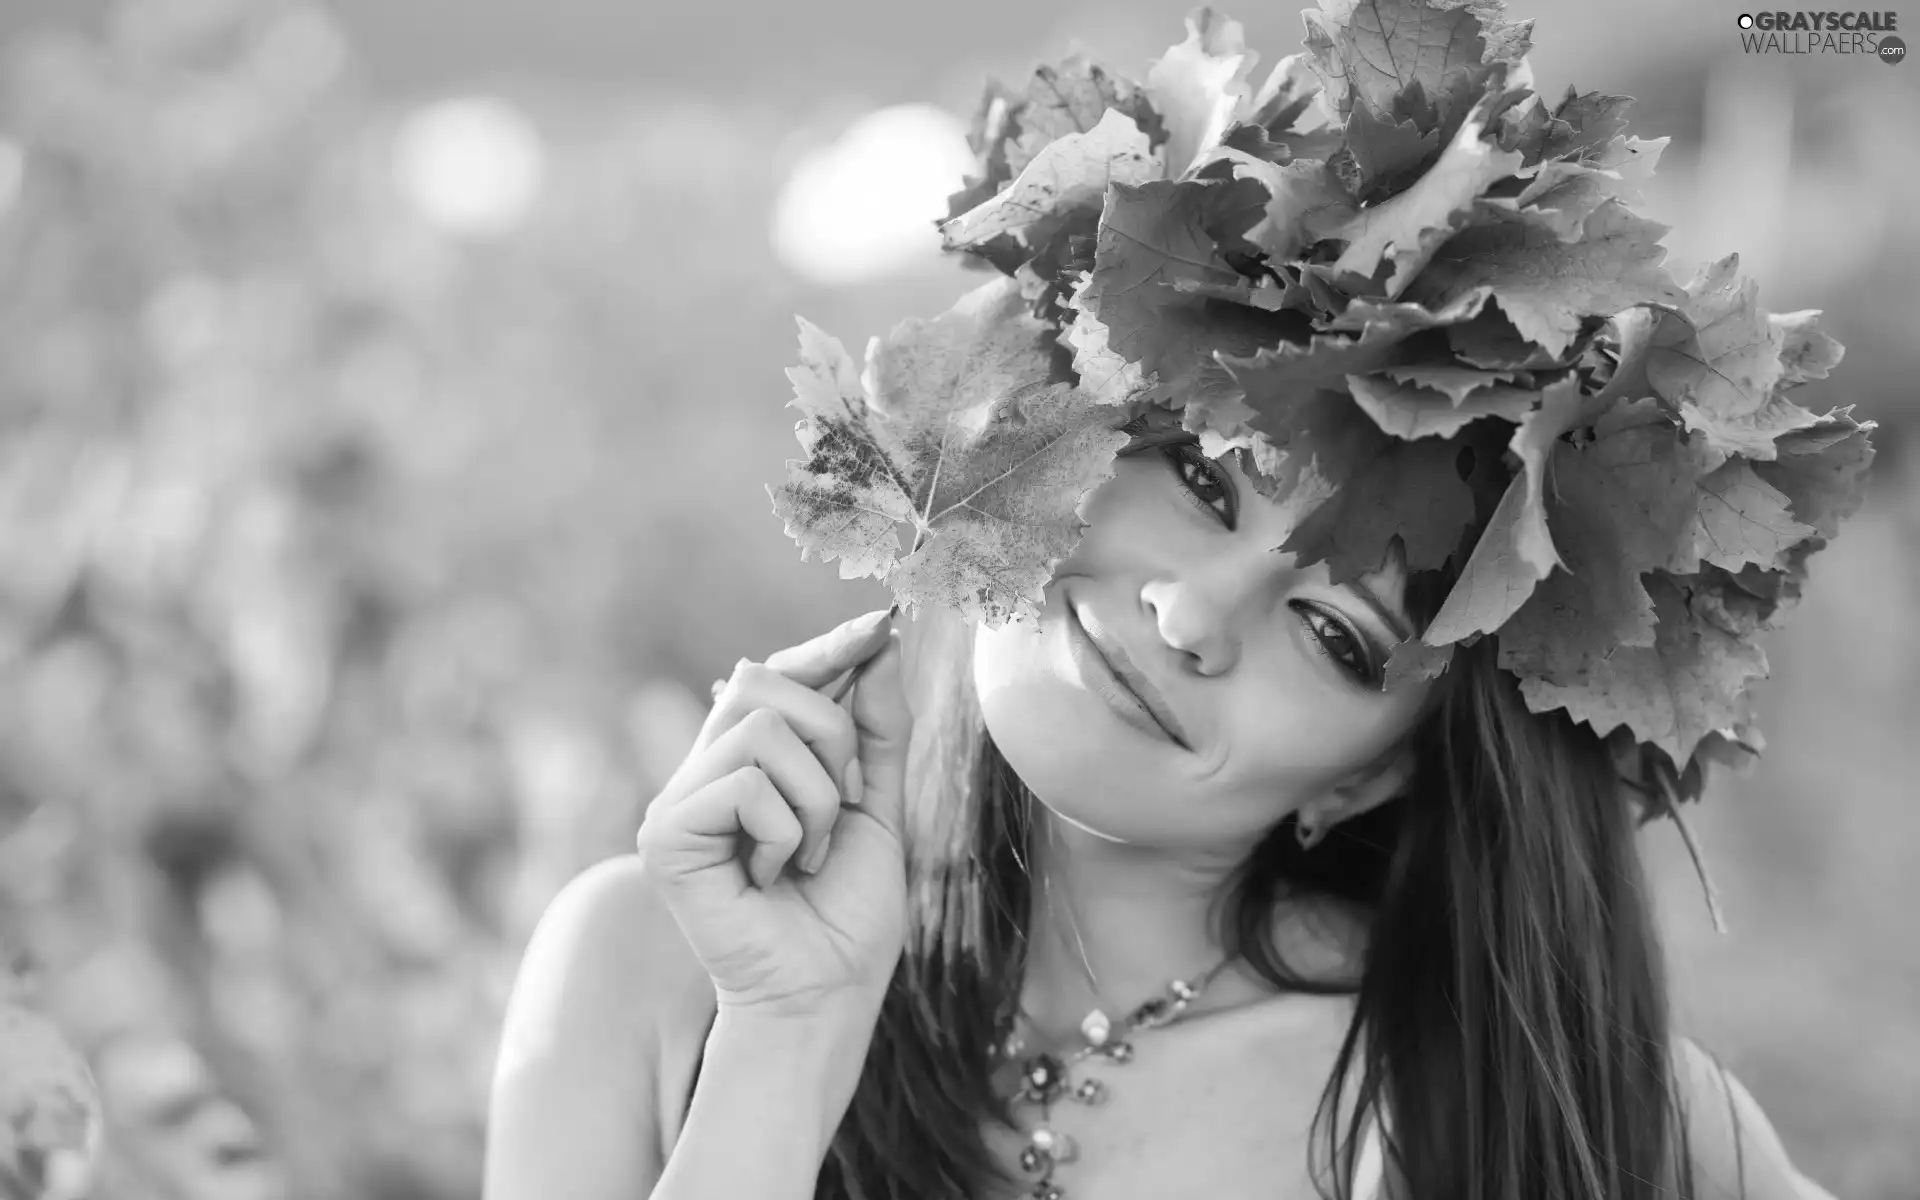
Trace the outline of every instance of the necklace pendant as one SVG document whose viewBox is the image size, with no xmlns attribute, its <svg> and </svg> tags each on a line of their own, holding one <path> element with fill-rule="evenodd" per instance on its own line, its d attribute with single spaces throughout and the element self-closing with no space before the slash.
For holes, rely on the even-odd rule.
<svg viewBox="0 0 1920 1200">
<path fill-rule="evenodd" d="M 1023 1072 L 1023 1096 L 1032 1103 L 1050 1104 L 1066 1086 L 1066 1075 L 1065 1064 L 1054 1055 L 1042 1054 L 1026 1061 Z"/>
<path fill-rule="evenodd" d="M 1111 1021 L 1101 1009 L 1095 1008 L 1086 1015 L 1080 1025 L 1080 1031 L 1087 1042 L 1096 1048 L 1105 1045 L 1111 1033 Z"/>
<path fill-rule="evenodd" d="M 1045 1127 L 1034 1130 L 1030 1135 L 1030 1148 L 1044 1160 L 1056 1163 L 1072 1162 L 1077 1156 L 1077 1146 L 1069 1136 Z"/>
</svg>

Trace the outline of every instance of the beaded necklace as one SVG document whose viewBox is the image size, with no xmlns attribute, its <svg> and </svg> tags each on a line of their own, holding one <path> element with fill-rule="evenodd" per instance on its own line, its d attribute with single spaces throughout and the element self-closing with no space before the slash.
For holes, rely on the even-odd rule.
<svg viewBox="0 0 1920 1200">
<path fill-rule="evenodd" d="M 1130 1062 L 1133 1055 L 1132 1036 L 1179 1020 L 1202 991 L 1234 959 L 1229 955 L 1195 980 L 1172 980 L 1165 994 L 1142 1002 L 1116 1027 L 1104 1011 L 1096 1007 L 1081 1020 L 1080 1031 L 1085 1044 L 1065 1055 L 1043 1052 L 1021 1058 L 1028 1045 L 1016 1029 L 995 1051 L 997 1061 L 1017 1061 L 1020 1069 L 1016 1088 L 1008 1099 L 1039 1108 L 1039 1119 L 1018 1159 L 1022 1170 L 1035 1177 L 1028 1195 L 1033 1200 L 1063 1200 L 1067 1190 L 1054 1179 L 1056 1167 L 1074 1160 L 1078 1150 L 1070 1137 L 1051 1128 L 1053 1104 L 1063 1097 L 1088 1106 L 1101 1104 L 1108 1094 L 1103 1080 L 1091 1077 L 1074 1081 L 1074 1066 L 1098 1054 L 1116 1067 Z"/>
</svg>

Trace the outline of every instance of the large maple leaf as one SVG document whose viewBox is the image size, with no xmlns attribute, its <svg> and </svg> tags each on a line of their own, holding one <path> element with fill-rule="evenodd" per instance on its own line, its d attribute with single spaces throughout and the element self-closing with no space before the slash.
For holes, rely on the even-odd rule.
<svg viewBox="0 0 1920 1200">
<path fill-rule="evenodd" d="M 789 481 L 771 492 L 776 513 L 807 556 L 839 560 L 842 578 L 873 576 L 885 581 L 909 610 L 923 604 L 953 607 L 990 625 L 1038 611 L 1054 565 L 1071 551 L 1083 527 L 1076 510 L 1086 493 L 1111 474 L 1114 453 L 1129 440 L 1117 427 L 1114 410 L 1068 384 L 1050 382 L 1050 329 L 1030 315 L 1014 281 L 1002 278 L 969 293 L 949 311 L 930 320 L 909 320 L 870 344 L 863 374 L 837 340 L 801 320 L 801 364 L 787 371 L 796 389 L 792 405 L 807 415 L 795 428 L 806 458 L 789 461 Z M 899 527 L 914 529 L 914 544 L 903 558 Z"/>
<path fill-rule="evenodd" d="M 1522 679 L 1521 692 L 1531 710 L 1541 713 L 1564 707 L 1574 720 L 1587 722 L 1601 736 L 1624 724 L 1636 739 L 1662 747 L 1675 763 L 1687 764 L 1697 746 L 1712 732 L 1748 722 L 1752 715 L 1748 685 L 1769 671 L 1764 651 L 1752 637 L 1738 635 L 1696 613 L 1691 590 L 1666 574 L 1654 574 L 1646 584 L 1657 623 L 1649 645 L 1622 645 L 1598 660 L 1577 681 L 1561 683 L 1541 678 Z"/>
</svg>

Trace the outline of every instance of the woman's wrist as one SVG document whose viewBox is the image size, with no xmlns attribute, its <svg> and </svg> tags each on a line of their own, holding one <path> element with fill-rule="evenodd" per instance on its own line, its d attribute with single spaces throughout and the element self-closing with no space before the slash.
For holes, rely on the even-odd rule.
<svg viewBox="0 0 1920 1200">
<path fill-rule="evenodd" d="M 720 1006 L 706 1047 L 706 1061 L 720 1065 L 735 1062 L 744 1070 L 760 1073 L 771 1085 L 787 1087 L 811 1100 L 819 1118 L 818 1135 L 823 1156 L 858 1083 L 878 1018 L 879 1004 L 851 998 L 844 1005 L 806 1015 L 765 1012 L 751 1007 Z"/>
</svg>

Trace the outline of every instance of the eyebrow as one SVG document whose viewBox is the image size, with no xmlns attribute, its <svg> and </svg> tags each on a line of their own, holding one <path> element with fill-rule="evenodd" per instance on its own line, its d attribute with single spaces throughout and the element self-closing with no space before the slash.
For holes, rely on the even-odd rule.
<svg viewBox="0 0 1920 1200">
<path fill-rule="evenodd" d="M 1398 613 L 1370 586 L 1355 579 L 1350 585 L 1363 603 L 1375 613 L 1400 642 L 1412 640 L 1414 634 L 1407 620 Z"/>
</svg>

